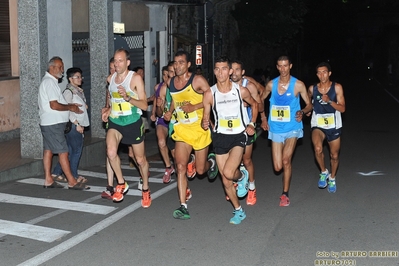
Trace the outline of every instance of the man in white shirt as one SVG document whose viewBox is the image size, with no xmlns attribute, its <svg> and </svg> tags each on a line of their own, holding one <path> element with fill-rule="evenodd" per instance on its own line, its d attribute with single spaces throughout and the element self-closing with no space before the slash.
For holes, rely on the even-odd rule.
<svg viewBox="0 0 399 266">
<path fill-rule="evenodd" d="M 80 104 L 68 104 L 64 98 L 57 81 L 63 77 L 64 67 L 63 60 L 59 57 L 55 56 L 48 61 L 48 70 L 43 78 L 39 88 L 38 102 L 40 119 L 40 126 L 43 138 L 43 165 L 45 176 L 44 188 L 63 188 L 63 186 L 54 181 L 51 175 L 51 169 L 53 154 L 58 154 L 60 163 L 63 171 L 68 181 L 68 189 L 81 190 L 88 188 L 85 184 L 77 182 L 71 172 L 68 156 L 68 148 L 64 132 L 65 126 L 69 119 L 69 111 L 74 112 L 79 114 L 84 112 L 79 108 Z"/>
</svg>

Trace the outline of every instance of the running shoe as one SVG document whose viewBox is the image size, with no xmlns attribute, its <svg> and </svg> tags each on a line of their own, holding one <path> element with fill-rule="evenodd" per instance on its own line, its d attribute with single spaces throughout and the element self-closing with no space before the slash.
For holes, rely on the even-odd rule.
<svg viewBox="0 0 399 266">
<path fill-rule="evenodd" d="M 333 179 L 330 178 L 328 181 L 328 185 L 327 189 L 329 193 L 335 193 L 336 191 L 336 183 L 335 178 Z"/>
<path fill-rule="evenodd" d="M 280 202 L 279 206 L 281 206 L 285 207 L 290 205 L 290 201 L 288 197 L 284 194 L 280 197 Z"/>
<path fill-rule="evenodd" d="M 115 189 L 115 191 L 112 198 L 114 202 L 119 202 L 123 200 L 124 196 L 125 193 L 129 190 L 129 186 L 127 182 L 125 180 L 125 183 L 121 185 L 118 184 Z"/>
<path fill-rule="evenodd" d="M 165 169 L 165 173 L 163 177 L 163 183 L 166 184 L 170 183 L 171 181 L 171 175 L 176 172 L 175 171 L 173 165 L 169 166 L 171 167 Z"/>
<path fill-rule="evenodd" d="M 173 212 L 173 217 L 176 219 L 181 219 L 183 220 L 190 219 L 190 215 L 187 209 L 187 208 L 182 205 L 180 207 Z"/>
<path fill-rule="evenodd" d="M 246 201 L 247 206 L 248 205 L 255 205 L 257 200 L 256 195 L 256 189 L 252 190 L 249 190 L 248 193 Z"/>
<path fill-rule="evenodd" d="M 186 201 L 190 200 L 192 197 L 191 189 L 189 188 L 187 188 L 186 191 Z"/>
<path fill-rule="evenodd" d="M 318 187 L 322 189 L 324 189 L 327 185 L 328 180 L 330 176 L 329 172 L 327 169 L 325 173 L 321 172 L 319 176 L 320 176 L 318 183 Z"/>
<path fill-rule="evenodd" d="M 105 191 L 102 192 L 101 195 L 102 198 L 112 200 L 113 198 L 114 191 L 114 187 L 112 186 L 107 186 Z"/>
<path fill-rule="evenodd" d="M 233 212 L 234 216 L 230 219 L 230 223 L 233 224 L 240 224 L 242 220 L 244 220 L 246 218 L 246 214 L 244 210 L 242 209 L 238 210 L 236 210 Z"/>
<path fill-rule="evenodd" d="M 143 181 L 143 180 L 141 177 L 138 183 L 138 190 L 142 191 Z"/>
<path fill-rule="evenodd" d="M 210 180 L 211 180 L 215 179 L 218 173 L 218 167 L 216 161 L 216 157 L 214 153 L 210 153 L 208 156 L 208 161 L 212 162 L 211 163 L 211 165 L 209 169 L 208 170 L 208 176 Z"/>
<path fill-rule="evenodd" d="M 245 168 L 241 168 L 240 166 L 240 170 L 243 175 L 237 182 L 237 196 L 239 197 L 243 197 L 248 193 L 249 185 L 249 181 L 248 172 Z"/>
<path fill-rule="evenodd" d="M 189 179 L 191 179 L 195 177 L 196 173 L 195 160 L 195 156 L 194 154 L 190 154 L 190 160 L 188 164 L 187 165 L 187 172 L 186 174 Z"/>
<path fill-rule="evenodd" d="M 142 191 L 142 197 L 141 204 L 143 208 L 147 208 L 150 207 L 152 201 L 150 193 L 150 192 L 149 188 L 147 191 Z"/>
</svg>

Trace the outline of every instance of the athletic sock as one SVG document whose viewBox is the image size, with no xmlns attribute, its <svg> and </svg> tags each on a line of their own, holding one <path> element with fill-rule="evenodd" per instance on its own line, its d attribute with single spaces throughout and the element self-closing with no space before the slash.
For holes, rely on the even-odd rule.
<svg viewBox="0 0 399 266">
<path fill-rule="evenodd" d="M 289 195 L 288 191 L 286 192 L 283 191 L 282 195 L 287 195 L 285 196 L 289 197 Z"/>
<path fill-rule="evenodd" d="M 255 190 L 255 181 L 251 182 L 249 182 L 249 189 L 251 190 Z"/>
</svg>

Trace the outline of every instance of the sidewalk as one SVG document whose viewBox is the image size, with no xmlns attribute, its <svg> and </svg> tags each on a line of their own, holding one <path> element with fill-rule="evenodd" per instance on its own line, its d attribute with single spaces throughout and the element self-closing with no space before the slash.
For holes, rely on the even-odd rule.
<svg viewBox="0 0 399 266">
<path fill-rule="evenodd" d="M 21 158 L 21 149 L 20 138 L 7 141 L 0 142 L 0 183 L 13 180 L 34 176 L 43 175 L 42 159 Z M 105 160 L 106 156 L 105 151 L 105 139 L 95 138 L 86 138 L 85 141 L 79 168 L 83 168 L 93 166 L 105 164 Z M 146 154 L 148 158 L 157 157 L 158 153 L 158 148 L 156 136 L 154 128 L 151 128 L 150 132 L 146 133 L 145 145 L 146 147 Z M 126 159 L 128 155 L 121 154 L 122 159 Z M 123 153 L 122 148 L 120 153 Z M 55 156 L 55 162 L 57 159 Z"/>
</svg>

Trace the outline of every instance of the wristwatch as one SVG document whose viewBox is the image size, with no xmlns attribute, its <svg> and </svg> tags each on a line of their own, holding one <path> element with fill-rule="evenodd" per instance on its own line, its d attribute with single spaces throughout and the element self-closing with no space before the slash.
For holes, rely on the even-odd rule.
<svg viewBox="0 0 399 266">
<path fill-rule="evenodd" d="M 332 100 L 330 100 L 329 99 L 328 104 L 331 104 L 332 102 Z"/>
<path fill-rule="evenodd" d="M 247 127 L 249 125 L 253 127 L 253 128 L 257 128 L 256 127 L 254 122 L 249 122 L 251 123 L 248 123 Z"/>
</svg>

